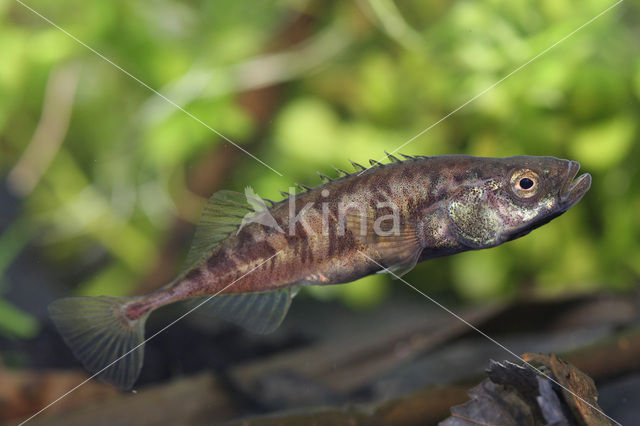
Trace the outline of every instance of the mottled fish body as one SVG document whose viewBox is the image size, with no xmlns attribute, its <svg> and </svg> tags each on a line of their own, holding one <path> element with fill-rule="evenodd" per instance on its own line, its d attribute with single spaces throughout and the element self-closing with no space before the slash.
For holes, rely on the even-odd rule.
<svg viewBox="0 0 640 426">
<path fill-rule="evenodd" d="M 526 156 L 503 158 L 486 158 L 458 155 L 429 157 L 409 157 L 401 161 L 390 155 L 391 163 L 383 165 L 374 161 L 368 170 L 354 163 L 357 171 L 332 180 L 321 174 L 325 183 L 313 188 L 301 187 L 302 193 L 289 195 L 279 202 L 265 202 L 258 198 L 223 190 L 213 195 L 206 205 L 183 271 L 173 282 L 149 295 L 129 298 L 100 297 L 96 298 L 79 297 L 60 299 L 49 306 L 53 320 L 72 350 L 90 371 L 97 372 L 144 341 L 144 320 L 151 311 L 161 306 L 182 300 L 199 303 L 216 294 L 200 307 L 254 331 L 264 333 L 273 331 L 282 321 L 299 286 L 346 283 L 376 272 L 406 273 L 419 261 L 465 251 L 492 247 L 524 235 L 563 213 L 580 200 L 590 187 L 591 178 L 587 173 L 574 180 L 580 166 L 577 162 L 549 157 Z M 99 377 L 125 389 L 134 385 L 142 365 L 142 352 L 141 347 L 99 373 Z"/>
</svg>

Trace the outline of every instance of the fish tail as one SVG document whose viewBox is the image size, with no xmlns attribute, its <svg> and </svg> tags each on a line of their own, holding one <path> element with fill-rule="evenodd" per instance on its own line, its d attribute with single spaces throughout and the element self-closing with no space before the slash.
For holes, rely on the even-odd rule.
<svg viewBox="0 0 640 426">
<path fill-rule="evenodd" d="M 53 322 L 74 354 L 88 370 L 101 380 L 108 382 L 123 390 L 132 388 L 137 379 L 143 365 L 144 328 L 148 312 L 132 320 L 126 314 L 127 305 L 136 298 L 101 296 L 97 297 L 72 297 L 59 299 L 50 304 L 48 308 Z"/>
</svg>

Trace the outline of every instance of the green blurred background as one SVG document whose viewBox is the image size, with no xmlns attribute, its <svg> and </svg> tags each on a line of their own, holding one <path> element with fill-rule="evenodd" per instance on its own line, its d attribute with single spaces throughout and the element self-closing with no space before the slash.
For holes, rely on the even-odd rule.
<svg viewBox="0 0 640 426">
<path fill-rule="evenodd" d="M 0 242 L 0 334 L 33 337 L 43 319 L 3 297 L 18 282 L 5 273 L 23 250 L 30 246 L 55 277 L 55 294 L 117 295 L 146 292 L 169 281 L 180 268 L 204 199 L 220 188 L 240 191 L 250 185 L 263 197 L 274 199 L 296 181 L 312 186 L 319 183 L 315 170 L 334 175 L 331 166 L 348 169 L 348 158 L 364 164 L 396 148 L 607 8 L 614 2 L 587 0 L 502 1 L 384 0 L 334 1 L 124 1 L 30 0 L 31 7 L 281 173 L 273 172 L 15 1 L 0 1 L 0 172 L 9 195 L 2 200 L 3 219 Z M 405 278 L 431 295 L 470 302 L 531 295 L 549 297 L 567 293 L 633 289 L 640 274 L 640 188 L 637 116 L 640 110 L 639 1 L 625 1 L 403 148 L 401 153 L 427 155 L 462 153 L 485 156 L 546 155 L 575 159 L 593 176 L 593 187 L 581 203 L 566 215 L 526 237 L 493 249 L 422 263 Z M 378 274 L 349 285 L 308 289 L 307 296 L 339 299 L 354 307 L 374 307 L 392 293 L 408 290 Z"/>
</svg>

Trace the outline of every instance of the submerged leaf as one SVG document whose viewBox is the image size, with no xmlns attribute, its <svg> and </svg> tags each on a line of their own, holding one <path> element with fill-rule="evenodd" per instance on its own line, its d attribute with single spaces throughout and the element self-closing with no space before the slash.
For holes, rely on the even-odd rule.
<svg viewBox="0 0 640 426">
<path fill-rule="evenodd" d="M 559 359 L 553 354 L 549 356 L 534 354 L 525 354 L 522 359 L 544 365 L 552 371 L 553 380 L 572 391 L 568 392 L 547 377 L 540 374 L 529 366 L 521 366 L 508 362 L 500 363 L 492 361 L 490 367 L 487 371 L 488 378 L 469 391 L 470 401 L 451 408 L 451 416 L 439 424 L 445 426 L 465 426 L 471 424 L 496 425 L 541 425 L 566 426 L 578 424 L 599 425 L 612 425 L 609 420 L 600 410 L 596 403 L 597 392 L 591 378 L 568 363 Z M 592 405 L 592 407 L 574 396 L 571 392 L 578 394 Z"/>
<path fill-rule="evenodd" d="M 540 354 L 528 354 L 523 354 L 523 359 L 528 362 L 534 362 L 545 366 L 551 370 L 554 378 L 563 386 L 562 393 L 566 402 L 576 418 L 582 423 L 592 425 L 608 425 L 612 424 L 607 417 L 602 414 L 597 404 L 598 392 L 592 378 L 587 375 L 568 362 L 559 358 L 553 353 L 548 356 Z"/>
</svg>

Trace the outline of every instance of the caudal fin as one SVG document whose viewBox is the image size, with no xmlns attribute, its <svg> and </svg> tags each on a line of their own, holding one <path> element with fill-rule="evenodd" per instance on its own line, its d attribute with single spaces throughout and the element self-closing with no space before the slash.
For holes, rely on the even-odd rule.
<svg viewBox="0 0 640 426">
<path fill-rule="evenodd" d="M 74 354 L 83 364 L 85 368 L 102 380 L 113 384 L 121 389 L 130 389 L 138 378 L 143 362 L 143 353 L 144 325 L 148 314 L 132 321 L 125 316 L 124 305 L 132 298 L 100 297 L 74 297 L 59 299 L 50 304 L 48 309 L 55 325 Z"/>
</svg>

